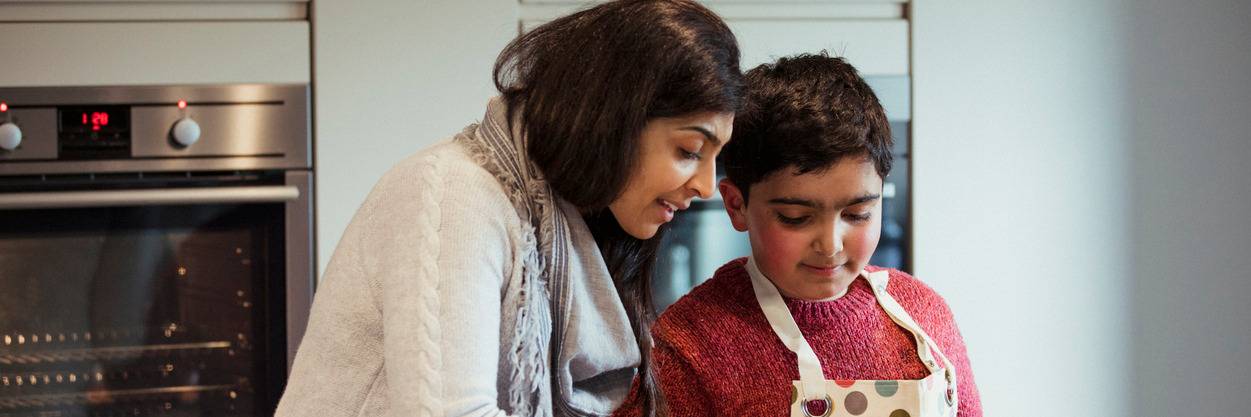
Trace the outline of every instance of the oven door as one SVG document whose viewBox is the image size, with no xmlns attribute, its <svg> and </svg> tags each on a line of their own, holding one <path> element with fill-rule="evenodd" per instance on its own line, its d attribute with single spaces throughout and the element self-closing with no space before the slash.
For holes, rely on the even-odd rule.
<svg viewBox="0 0 1251 417">
<path fill-rule="evenodd" d="M 184 181 L 161 179 L 164 188 L 142 186 L 148 179 L 109 182 L 91 181 L 86 190 L 80 184 L 55 191 L 0 192 L 0 416 L 246 416 L 271 414 L 283 389 L 291 355 L 302 332 L 311 295 L 310 173 L 302 172 L 206 177 L 190 177 Z"/>
</svg>

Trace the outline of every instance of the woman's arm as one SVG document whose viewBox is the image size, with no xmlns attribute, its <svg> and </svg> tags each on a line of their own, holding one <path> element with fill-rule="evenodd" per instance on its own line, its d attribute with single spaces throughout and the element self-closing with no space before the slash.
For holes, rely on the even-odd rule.
<svg viewBox="0 0 1251 417">
<path fill-rule="evenodd" d="M 501 286 L 512 267 L 513 256 L 509 232 L 515 212 L 493 178 L 467 160 L 439 161 L 434 154 L 424 156 L 418 169 L 394 172 L 379 186 L 393 193 L 373 214 L 376 247 L 370 251 L 376 262 L 370 262 L 381 285 L 378 293 L 382 311 L 385 370 L 392 415 L 469 416 L 505 416 L 498 406 L 498 386 Z"/>
</svg>

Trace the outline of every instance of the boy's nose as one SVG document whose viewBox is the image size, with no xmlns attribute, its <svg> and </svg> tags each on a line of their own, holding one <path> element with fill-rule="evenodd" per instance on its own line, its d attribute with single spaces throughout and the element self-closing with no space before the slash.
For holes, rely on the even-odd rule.
<svg viewBox="0 0 1251 417">
<path fill-rule="evenodd" d="M 841 237 L 842 231 L 840 226 L 841 222 L 837 221 L 833 221 L 831 225 L 825 229 L 819 238 L 814 243 L 814 250 L 822 255 L 831 257 L 843 251 L 843 243 Z"/>
</svg>

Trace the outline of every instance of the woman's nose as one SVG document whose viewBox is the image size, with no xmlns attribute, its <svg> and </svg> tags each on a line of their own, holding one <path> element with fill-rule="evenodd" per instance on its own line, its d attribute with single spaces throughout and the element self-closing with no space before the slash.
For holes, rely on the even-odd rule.
<svg viewBox="0 0 1251 417">
<path fill-rule="evenodd" d="M 714 160 L 710 160 L 705 163 L 701 164 L 697 171 L 688 183 L 688 187 L 694 191 L 700 198 L 707 199 L 712 197 L 716 179 L 715 176 L 716 169 Z"/>
</svg>

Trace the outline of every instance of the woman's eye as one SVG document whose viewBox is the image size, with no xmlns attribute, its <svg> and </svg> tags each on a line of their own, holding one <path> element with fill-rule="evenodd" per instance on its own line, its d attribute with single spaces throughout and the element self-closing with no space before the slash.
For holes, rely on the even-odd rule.
<svg viewBox="0 0 1251 417">
<path fill-rule="evenodd" d="M 786 216 L 779 213 L 777 216 L 778 221 L 784 224 L 791 225 L 799 225 L 804 223 L 808 221 L 809 216 L 805 216 L 793 217 Z"/>
<path fill-rule="evenodd" d="M 697 152 L 692 152 L 682 148 L 679 148 L 679 151 L 682 157 L 686 159 L 697 160 L 702 159 L 702 155 Z"/>
</svg>

